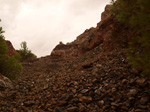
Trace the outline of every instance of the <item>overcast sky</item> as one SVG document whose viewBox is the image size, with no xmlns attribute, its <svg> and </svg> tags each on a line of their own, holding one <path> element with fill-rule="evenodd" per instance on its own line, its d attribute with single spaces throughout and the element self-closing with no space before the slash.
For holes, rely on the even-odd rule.
<svg viewBox="0 0 150 112">
<path fill-rule="evenodd" d="M 95 27 L 98 22 L 99 22 L 101 17 L 101 13 L 104 11 L 104 7 L 111 2 L 109 1 L 111 0 L 0 0 L 0 17 L 2 21 L 0 24 L 1 25 L 5 31 L 4 37 L 5 35 L 6 40 L 10 40 L 15 48 L 16 49 L 20 49 L 20 44 L 22 41 L 26 41 L 27 43 L 28 48 L 39 57 L 49 55 L 54 47 L 61 41 L 64 43 L 69 42 L 70 42 L 76 39 L 76 37 L 91 27 Z"/>
</svg>

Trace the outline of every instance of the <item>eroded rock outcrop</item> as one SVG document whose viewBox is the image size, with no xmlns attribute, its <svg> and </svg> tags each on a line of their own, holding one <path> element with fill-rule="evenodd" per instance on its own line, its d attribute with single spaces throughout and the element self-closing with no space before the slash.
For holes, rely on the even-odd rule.
<svg viewBox="0 0 150 112">
<path fill-rule="evenodd" d="M 112 7 L 112 5 L 106 5 L 105 10 L 101 15 L 101 21 L 103 21 L 110 17 L 111 15 L 110 11 Z"/>
<path fill-rule="evenodd" d="M 78 56 L 78 44 L 74 43 L 70 43 L 66 44 L 61 43 L 57 45 L 53 50 L 51 54 L 51 56 L 56 57 L 66 57 L 64 58 L 69 57 L 74 57 Z"/>
<path fill-rule="evenodd" d="M 98 23 L 96 28 L 92 28 L 85 30 L 85 32 L 77 37 L 76 40 L 68 44 L 62 44 L 62 43 L 56 46 L 57 47 L 53 50 L 51 55 L 56 55 L 62 57 L 79 56 L 80 56 L 89 51 L 95 48 L 100 45 L 101 45 L 102 49 L 105 50 L 115 50 L 115 49 L 124 47 L 127 41 L 126 35 L 128 31 L 128 30 L 127 26 L 123 25 L 117 21 L 117 19 L 110 13 L 111 5 L 107 5 L 105 8 L 105 10 L 102 14 L 101 17 L 101 21 Z M 124 33 L 125 38 L 121 37 L 124 36 L 122 34 Z M 121 29 L 126 29 L 126 31 L 125 31 Z M 122 36 L 120 36 L 121 34 Z M 117 43 L 119 44 L 116 44 Z"/>
<path fill-rule="evenodd" d="M 13 46 L 11 42 L 7 40 L 4 41 L 6 42 L 8 49 L 8 55 L 11 56 L 15 55 L 16 53 L 16 51 Z"/>
</svg>

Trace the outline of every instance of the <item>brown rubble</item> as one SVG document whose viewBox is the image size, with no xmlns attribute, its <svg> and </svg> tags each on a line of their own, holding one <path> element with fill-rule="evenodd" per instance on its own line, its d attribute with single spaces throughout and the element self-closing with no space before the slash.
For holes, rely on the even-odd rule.
<svg viewBox="0 0 150 112">
<path fill-rule="evenodd" d="M 51 55 L 46 57 L 40 58 L 34 61 L 28 62 L 23 62 L 22 64 L 24 67 L 22 73 L 16 81 L 13 81 L 14 89 L 5 91 L 5 97 L 0 97 L 0 111 L 3 112 L 150 112 L 150 78 L 142 78 L 137 74 L 133 73 L 131 67 L 128 63 L 128 60 L 125 54 L 129 34 L 129 28 L 121 24 L 111 15 L 111 16 L 100 22 L 96 28 L 92 28 L 86 31 L 78 37 L 75 41 L 66 45 L 61 43 L 55 47 Z M 93 33 L 93 36 L 90 35 Z"/>
</svg>

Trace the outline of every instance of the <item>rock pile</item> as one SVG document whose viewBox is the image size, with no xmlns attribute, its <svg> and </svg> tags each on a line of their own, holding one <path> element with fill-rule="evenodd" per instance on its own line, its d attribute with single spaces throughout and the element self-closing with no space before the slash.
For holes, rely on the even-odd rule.
<svg viewBox="0 0 150 112">
<path fill-rule="evenodd" d="M 0 107 L 0 112 L 150 112 L 150 78 L 145 78 L 141 77 L 130 68 L 132 67 L 128 64 L 128 60 L 125 54 L 125 50 L 129 34 L 129 30 L 127 26 L 122 26 L 113 16 L 109 16 L 106 20 L 103 20 L 103 22 L 99 23 L 97 27 L 86 31 L 82 34 L 73 42 L 66 45 L 61 43 L 54 49 L 53 53 L 49 56 L 28 62 L 23 62 L 22 64 L 24 67 L 23 72 L 17 80 L 13 81 L 14 87 L 9 89 L 0 90 Z M 93 36 L 90 35 L 93 31 Z"/>
</svg>

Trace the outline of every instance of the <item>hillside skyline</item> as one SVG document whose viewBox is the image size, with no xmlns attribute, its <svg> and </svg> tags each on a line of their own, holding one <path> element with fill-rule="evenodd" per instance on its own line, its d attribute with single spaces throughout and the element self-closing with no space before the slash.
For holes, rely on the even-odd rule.
<svg viewBox="0 0 150 112">
<path fill-rule="evenodd" d="M 60 0 L 54 1 L 50 1 L 46 0 L 45 2 L 40 1 L 42 0 L 36 1 L 27 1 L 29 0 L 24 1 L 20 1 L 18 0 L 14 2 L 11 2 L 8 0 L 1 2 L 1 6 L 2 10 L 0 12 L 2 21 L 1 25 L 5 31 L 4 35 L 6 38 L 6 40 L 10 40 L 15 48 L 15 49 L 19 49 L 20 48 L 20 44 L 22 41 L 26 41 L 28 46 L 32 51 L 34 53 L 39 57 L 47 55 L 49 55 L 54 47 L 61 41 L 64 43 L 69 42 L 70 42 L 76 39 L 76 37 L 82 33 L 87 29 L 91 27 L 95 27 L 98 22 L 99 22 L 101 17 L 100 16 L 103 11 L 105 6 L 110 3 L 110 0 L 106 0 L 105 2 L 101 0 L 95 0 L 91 2 L 90 0 L 77 1 L 73 0 L 69 1 Z"/>
</svg>

